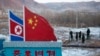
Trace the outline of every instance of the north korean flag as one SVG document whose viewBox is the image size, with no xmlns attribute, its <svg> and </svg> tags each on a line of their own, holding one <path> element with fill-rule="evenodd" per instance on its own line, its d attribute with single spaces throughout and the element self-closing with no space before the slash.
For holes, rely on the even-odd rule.
<svg viewBox="0 0 100 56">
<path fill-rule="evenodd" d="M 9 12 L 9 30 L 10 40 L 13 41 L 23 41 L 24 40 L 23 35 L 23 20 L 20 18 L 16 16 L 10 11 Z"/>
</svg>

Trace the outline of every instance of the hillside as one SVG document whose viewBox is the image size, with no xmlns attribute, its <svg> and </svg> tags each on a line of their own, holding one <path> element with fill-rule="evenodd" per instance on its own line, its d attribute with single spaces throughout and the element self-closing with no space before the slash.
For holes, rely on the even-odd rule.
<svg viewBox="0 0 100 56">
<path fill-rule="evenodd" d="M 4 29 L 8 29 L 8 22 L 7 18 L 8 20 L 8 16 L 7 12 L 9 8 L 11 10 L 20 17 L 23 18 L 23 14 L 22 9 L 23 11 L 23 5 L 24 5 L 30 9 L 31 11 L 36 13 L 44 17 L 49 21 L 51 25 L 56 26 L 60 26 L 75 27 L 76 25 L 76 18 L 78 18 L 78 21 L 77 22 L 79 27 L 83 27 L 94 26 L 100 26 L 100 2 L 93 2 L 95 1 L 87 2 L 76 2 L 70 3 L 66 2 L 65 4 L 65 2 L 57 3 L 39 3 L 33 0 L 0 0 L 0 29 L 1 29 L 0 31 L 3 33 L 2 31 L 7 31 Z"/>
<path fill-rule="evenodd" d="M 40 9 L 38 8 L 45 9 L 46 8 L 45 5 L 41 4 L 38 3 L 33 0 L 0 0 L 0 8 L 12 9 L 19 10 L 21 9 L 21 11 L 24 5 L 31 8 L 32 9 L 36 9 L 36 8 Z"/>
<path fill-rule="evenodd" d="M 48 3 L 42 4 L 44 3 L 38 3 L 33 0 L 0 0 L 0 8 L 1 8 L 5 9 L 3 8 L 7 9 L 11 9 L 20 10 L 21 9 L 22 11 L 23 5 L 24 5 L 28 7 L 32 10 L 36 11 L 37 12 L 41 12 L 41 11 L 46 9 L 50 10 L 59 11 L 71 10 L 76 11 L 85 11 L 96 12 L 100 11 L 100 2 L 93 2 L 95 1 L 87 2 L 68 2 L 54 3 Z"/>
<path fill-rule="evenodd" d="M 45 5 L 49 8 L 53 10 L 61 11 L 68 10 L 80 11 L 84 10 L 85 11 L 95 12 L 100 11 L 100 2 L 96 2 L 93 1 L 89 2 L 79 2 L 69 3 L 65 2 L 57 3 L 46 3 Z"/>
</svg>

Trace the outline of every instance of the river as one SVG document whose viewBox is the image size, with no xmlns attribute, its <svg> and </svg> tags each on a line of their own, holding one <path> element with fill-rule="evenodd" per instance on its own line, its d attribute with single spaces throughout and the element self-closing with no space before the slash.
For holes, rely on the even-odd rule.
<svg viewBox="0 0 100 56">
<path fill-rule="evenodd" d="M 62 50 L 62 56 L 100 56 L 100 48 L 85 48 L 73 47 L 63 47 Z"/>
</svg>

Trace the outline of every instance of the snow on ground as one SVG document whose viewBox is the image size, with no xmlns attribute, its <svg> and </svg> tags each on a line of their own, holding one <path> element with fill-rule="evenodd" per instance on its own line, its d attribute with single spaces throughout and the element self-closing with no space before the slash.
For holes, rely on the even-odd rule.
<svg viewBox="0 0 100 56">
<path fill-rule="evenodd" d="M 54 27 L 56 37 L 58 38 L 62 38 L 69 39 L 69 31 L 73 31 L 75 35 L 75 32 L 80 32 L 81 30 L 81 32 L 86 34 L 87 28 L 76 28 L 64 27 Z M 95 38 L 100 38 L 100 27 L 87 27 L 90 29 L 91 33 L 90 33 L 93 38 L 95 35 Z"/>
<path fill-rule="evenodd" d="M 93 27 L 89 27 L 91 31 L 91 35 L 98 37 L 100 37 L 100 27 L 95 27 L 97 28 Z"/>
<path fill-rule="evenodd" d="M 6 42 L 9 42 L 10 40 L 11 39 L 7 36 L 2 34 L 0 34 L 0 39 L 5 39 Z"/>
<path fill-rule="evenodd" d="M 100 56 L 100 49 L 98 48 L 93 48 L 95 49 L 89 48 L 76 48 L 69 47 L 65 48 L 61 48 L 63 49 L 62 52 L 62 56 Z"/>
</svg>

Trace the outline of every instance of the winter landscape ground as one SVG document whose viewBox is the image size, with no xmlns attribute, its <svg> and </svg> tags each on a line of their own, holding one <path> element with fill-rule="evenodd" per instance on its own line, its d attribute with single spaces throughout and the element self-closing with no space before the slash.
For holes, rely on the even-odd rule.
<svg viewBox="0 0 100 56">
<path fill-rule="evenodd" d="M 100 48 L 89 48 L 75 47 L 63 47 L 62 50 L 62 55 L 65 56 L 100 56 Z M 69 37 L 69 31 L 71 30 L 75 32 L 83 31 L 81 32 L 86 33 L 87 28 L 76 28 L 62 27 L 57 27 L 56 29 L 55 27 L 56 36 L 60 38 L 61 39 L 67 39 L 68 41 Z M 99 44 L 100 42 L 100 27 L 89 27 L 91 31 L 91 39 L 98 40 L 99 40 Z M 76 44 L 75 42 L 71 44 Z M 83 43 L 79 43 L 77 44 L 82 44 Z"/>
<path fill-rule="evenodd" d="M 89 48 L 75 47 L 62 47 L 62 56 L 100 56 L 100 48 Z M 64 42 L 60 40 L 64 40 L 62 39 L 68 40 L 69 38 L 69 31 L 71 30 L 75 32 L 83 31 L 81 32 L 86 33 L 87 28 L 77 28 L 63 27 L 54 27 L 56 37 L 59 39 L 58 41 Z M 89 27 L 91 31 L 91 39 L 98 40 L 100 44 L 100 27 Z M 0 34 L 0 38 L 5 38 L 8 43 L 10 40 L 8 35 L 6 35 Z M 72 43 L 75 44 L 75 43 L 76 42 Z M 81 44 L 83 43 L 78 43 Z"/>
</svg>

